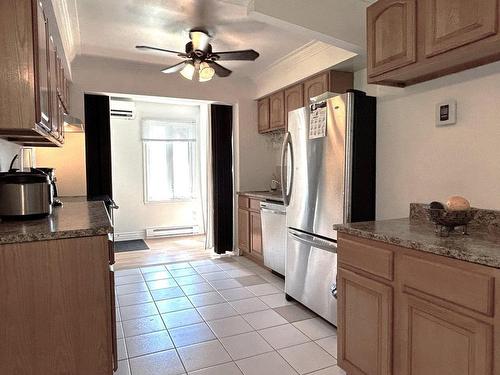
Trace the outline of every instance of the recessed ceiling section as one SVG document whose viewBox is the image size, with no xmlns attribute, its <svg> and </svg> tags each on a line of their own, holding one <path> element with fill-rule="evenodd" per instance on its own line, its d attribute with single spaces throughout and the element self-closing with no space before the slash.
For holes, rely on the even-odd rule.
<svg viewBox="0 0 500 375">
<path fill-rule="evenodd" d="M 236 74 L 252 77 L 261 72 L 277 60 L 311 41 L 308 37 L 287 32 L 279 28 L 250 18 L 247 14 L 248 0 L 156 0 L 137 1 L 133 0 L 76 0 L 80 35 L 80 53 L 84 55 L 99 56 L 165 66 L 182 61 L 178 57 L 155 52 L 146 52 L 134 49 L 136 45 L 151 45 L 171 50 L 184 51 L 185 45 L 189 39 L 189 30 L 193 28 L 205 28 L 213 37 L 212 43 L 214 50 L 221 51 L 248 49 L 254 49 L 260 53 L 260 58 L 253 62 L 243 61 L 229 61 L 224 64 Z"/>
</svg>

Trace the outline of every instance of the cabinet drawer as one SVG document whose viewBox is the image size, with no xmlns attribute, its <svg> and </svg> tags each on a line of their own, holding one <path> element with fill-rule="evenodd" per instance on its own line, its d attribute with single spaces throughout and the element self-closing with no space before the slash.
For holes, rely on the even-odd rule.
<svg viewBox="0 0 500 375">
<path fill-rule="evenodd" d="M 351 266 L 379 277 L 389 280 L 394 280 L 393 270 L 394 257 L 392 251 L 375 246 L 373 241 L 352 240 L 340 237 L 338 241 L 338 259 L 339 263 Z"/>
<path fill-rule="evenodd" d="M 487 275 L 481 274 L 444 264 L 429 261 L 405 255 L 401 257 L 397 264 L 397 271 L 405 292 L 412 294 L 422 294 L 429 295 L 460 306 L 489 316 L 493 316 L 494 308 L 494 278 Z"/>
<path fill-rule="evenodd" d="M 250 210 L 257 211 L 261 212 L 260 211 L 260 203 L 261 201 L 257 199 L 254 199 L 250 198 L 249 202 L 249 206 Z"/>
<path fill-rule="evenodd" d="M 238 208 L 243 209 L 248 209 L 249 207 L 249 198 L 245 196 L 238 196 Z"/>
</svg>

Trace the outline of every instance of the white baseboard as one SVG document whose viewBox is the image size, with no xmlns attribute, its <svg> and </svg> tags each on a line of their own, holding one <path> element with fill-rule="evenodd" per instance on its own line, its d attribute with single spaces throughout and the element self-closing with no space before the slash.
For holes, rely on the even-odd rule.
<svg viewBox="0 0 500 375">
<path fill-rule="evenodd" d="M 116 242 L 122 241 L 133 240 L 141 239 L 145 239 L 145 232 L 143 229 L 142 231 L 128 232 L 115 233 L 114 236 Z"/>
</svg>

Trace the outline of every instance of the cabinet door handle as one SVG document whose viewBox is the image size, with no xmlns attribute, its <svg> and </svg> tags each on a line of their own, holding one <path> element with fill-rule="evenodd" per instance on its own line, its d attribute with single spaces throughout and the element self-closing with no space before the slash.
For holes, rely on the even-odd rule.
<svg viewBox="0 0 500 375">
<path fill-rule="evenodd" d="M 112 323 L 111 321 L 112 327 L 112 351 L 113 371 L 117 371 L 118 367 L 117 339 L 117 330 L 116 317 L 115 294 L 115 289 L 114 272 L 110 269 L 109 273 L 111 290 L 110 294 L 111 298 L 111 317 Z"/>
</svg>

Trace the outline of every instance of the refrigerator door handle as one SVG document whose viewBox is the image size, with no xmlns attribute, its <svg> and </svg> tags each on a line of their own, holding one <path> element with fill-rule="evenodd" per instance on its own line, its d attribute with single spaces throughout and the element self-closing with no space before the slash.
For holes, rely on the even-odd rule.
<svg viewBox="0 0 500 375">
<path fill-rule="evenodd" d="M 281 155 L 281 172 L 282 190 L 284 205 L 287 206 L 289 205 L 290 201 L 291 190 L 293 182 L 293 176 L 294 172 L 293 165 L 293 151 L 290 132 L 287 132 L 283 143 Z M 290 181 L 287 180 L 287 171 L 285 165 L 285 161 L 288 147 L 290 150 L 290 163 L 291 161 L 290 169 L 291 173 L 290 174 Z"/>
<path fill-rule="evenodd" d="M 331 242 L 314 236 L 291 230 L 289 230 L 290 236 L 297 241 L 311 246 L 320 249 L 333 253 L 337 253 L 337 246 L 335 242 Z"/>
</svg>

